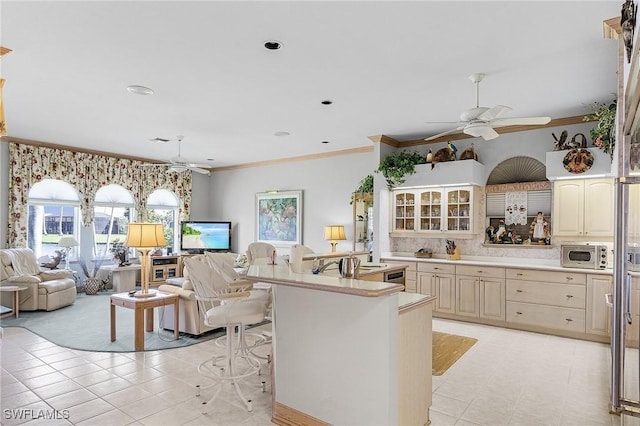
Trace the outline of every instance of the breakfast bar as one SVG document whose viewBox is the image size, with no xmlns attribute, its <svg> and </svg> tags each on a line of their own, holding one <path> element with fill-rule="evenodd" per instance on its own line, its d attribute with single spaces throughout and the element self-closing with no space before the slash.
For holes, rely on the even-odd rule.
<svg viewBox="0 0 640 426">
<path fill-rule="evenodd" d="M 275 265 L 254 265 L 249 268 L 247 278 L 253 281 L 273 284 L 273 422 L 280 424 L 428 424 L 431 401 L 431 313 L 434 296 L 404 293 L 402 284 L 345 278 L 309 273 L 293 273 L 287 264 Z"/>
</svg>

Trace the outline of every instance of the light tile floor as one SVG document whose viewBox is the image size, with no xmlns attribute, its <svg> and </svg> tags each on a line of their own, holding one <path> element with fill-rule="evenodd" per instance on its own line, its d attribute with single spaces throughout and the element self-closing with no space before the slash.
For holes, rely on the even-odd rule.
<svg viewBox="0 0 640 426">
<path fill-rule="evenodd" d="M 211 341 L 183 348 L 139 353 L 99 353 L 78 351 L 59 347 L 21 328 L 6 328 L 1 345 L 1 424 L 98 425 L 270 425 L 271 397 L 268 374 L 251 378 L 243 388 L 253 401 L 253 412 L 247 412 L 229 385 L 207 415 L 201 414 L 201 400 L 210 395 L 210 391 L 203 391 L 200 399 L 195 397 L 194 385 L 204 382 L 196 373 L 196 366 L 214 352 L 222 351 Z M 479 340 L 460 360 L 441 376 L 433 376 L 433 400 L 431 415 L 432 425 L 620 425 L 620 417 L 608 414 L 609 376 L 609 345 L 453 321 L 434 319 L 434 330 L 475 337 Z M 62 419 L 46 421 L 16 418 L 18 408 L 26 408 L 30 414 L 49 414 L 57 410 Z M 261 380 L 266 380 L 266 393 L 261 392 Z"/>
</svg>

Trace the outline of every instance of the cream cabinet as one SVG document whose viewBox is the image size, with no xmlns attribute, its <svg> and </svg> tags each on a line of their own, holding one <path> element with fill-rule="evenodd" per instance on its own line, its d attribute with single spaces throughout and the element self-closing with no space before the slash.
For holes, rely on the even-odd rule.
<svg viewBox="0 0 640 426">
<path fill-rule="evenodd" d="M 418 283 L 418 289 L 421 294 L 436 296 L 434 311 L 452 314 L 456 314 L 456 292 L 455 265 L 450 264 L 428 263 L 418 263 L 418 269 L 417 273 Z"/>
<path fill-rule="evenodd" d="M 632 276 L 631 280 L 630 305 L 630 314 L 631 324 L 626 324 L 626 345 L 629 347 L 638 347 L 640 338 L 640 276 Z"/>
<path fill-rule="evenodd" d="M 393 192 L 392 232 L 416 232 L 431 233 L 439 235 L 443 232 L 453 232 L 465 234 L 473 234 L 474 226 L 474 186 L 465 186 L 463 187 L 439 188 L 427 188 L 411 190 L 397 190 Z"/>
<path fill-rule="evenodd" d="M 456 266 L 456 314 L 458 315 L 503 321 L 505 318 L 505 269 L 497 267 L 485 267 L 465 265 Z"/>
<path fill-rule="evenodd" d="M 554 182 L 553 199 L 552 234 L 558 236 L 612 237 L 614 233 L 614 191 L 612 179 L 587 179 L 583 180 L 566 180 Z"/>
<path fill-rule="evenodd" d="M 596 334 L 604 336 L 610 336 L 611 320 L 611 309 L 607 306 L 606 301 L 607 295 L 612 293 L 612 276 L 604 275 L 587 274 L 587 296 L 586 319 L 586 333 Z"/>
<path fill-rule="evenodd" d="M 525 325 L 535 330 L 540 328 L 572 333 L 586 333 L 586 290 L 587 274 L 562 272 L 542 271 L 507 268 L 506 273 L 506 322 Z"/>
<path fill-rule="evenodd" d="M 149 281 L 150 285 L 155 286 L 162 284 L 164 284 L 167 279 L 181 276 L 180 260 L 180 256 L 151 256 L 151 259 Z"/>
</svg>

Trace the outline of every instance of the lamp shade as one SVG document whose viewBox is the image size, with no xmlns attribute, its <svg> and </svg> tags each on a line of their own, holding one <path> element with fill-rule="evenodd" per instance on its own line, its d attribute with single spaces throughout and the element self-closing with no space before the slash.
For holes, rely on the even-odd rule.
<svg viewBox="0 0 640 426">
<path fill-rule="evenodd" d="M 344 226 L 340 225 L 332 225 L 324 227 L 324 240 L 346 240 L 345 229 L 344 231 Z"/>
<path fill-rule="evenodd" d="M 58 246 L 66 248 L 70 248 L 78 246 L 79 244 L 76 239 L 72 236 L 62 236 L 58 242 Z"/>
<path fill-rule="evenodd" d="M 150 249 L 152 248 L 166 246 L 166 241 L 164 237 L 163 225 L 154 223 L 129 223 L 128 227 L 127 236 L 124 245 L 128 247 L 143 249 Z"/>
</svg>

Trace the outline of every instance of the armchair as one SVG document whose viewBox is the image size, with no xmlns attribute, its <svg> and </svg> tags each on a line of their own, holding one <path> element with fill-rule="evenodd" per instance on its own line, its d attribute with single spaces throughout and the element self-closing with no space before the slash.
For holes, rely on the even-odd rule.
<svg viewBox="0 0 640 426">
<path fill-rule="evenodd" d="M 77 292 L 74 279 L 70 278 L 73 272 L 65 269 L 47 270 L 41 270 L 33 251 L 27 248 L 19 249 L 0 249 L 0 286 L 19 286 L 28 288 L 19 294 L 19 310 L 24 311 L 44 310 L 50 311 L 73 304 L 75 301 Z M 11 307 L 10 294 L 2 292 L 1 304 Z"/>
</svg>

